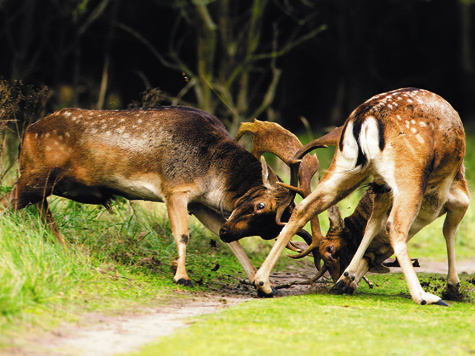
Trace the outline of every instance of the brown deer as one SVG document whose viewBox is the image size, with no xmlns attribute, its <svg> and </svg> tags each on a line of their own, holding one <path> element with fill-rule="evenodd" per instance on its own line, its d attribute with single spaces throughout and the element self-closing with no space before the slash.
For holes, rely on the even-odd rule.
<svg viewBox="0 0 475 356">
<path fill-rule="evenodd" d="M 281 252 L 295 232 L 309 220 L 332 206 L 352 192 L 369 177 L 373 176 L 372 189 L 364 195 L 355 213 L 362 216 L 349 219 L 347 229 L 333 227 L 321 246 L 322 239 L 318 236 L 301 256 L 312 250 L 315 254 L 318 247 L 334 278 L 339 278 L 334 289 L 340 292 L 352 292 L 370 266 L 377 265 L 387 257 L 394 253 L 403 271 L 413 300 L 419 304 L 432 304 L 447 305 L 440 298 L 423 290 L 418 280 L 407 251 L 407 242 L 414 234 L 440 216 L 446 214 L 443 230 L 448 252 L 448 290 L 459 291 L 459 281 L 455 267 L 454 239 L 457 229 L 469 205 L 469 195 L 464 177 L 465 134 L 461 121 L 457 113 L 445 100 L 433 93 L 421 89 L 407 88 L 377 95 L 355 109 L 342 127 L 336 151 L 330 167 L 313 193 L 296 206 L 288 223 L 281 232 L 276 243 L 255 277 L 255 285 L 262 294 L 271 294 L 268 279 L 269 274 Z M 301 157 L 326 140 L 317 139 L 301 149 L 295 157 Z M 349 232 L 360 235 L 348 239 L 343 236 Z"/>
<path fill-rule="evenodd" d="M 258 235 L 265 239 L 275 238 L 283 227 L 279 219 L 288 220 L 292 206 L 289 197 L 293 194 L 277 183 L 279 179 L 264 161 L 260 162 L 233 139 L 219 120 L 206 112 L 188 107 L 179 106 L 112 111 L 66 109 L 53 113 L 28 127 L 22 140 L 19 160 L 20 177 L 11 193 L 2 199 L 2 205 L 17 210 L 35 203 L 44 221 L 48 224 L 60 243 L 64 245 L 65 241 L 52 216 L 46 198 L 52 194 L 84 203 L 101 204 L 108 208 L 115 195 L 132 200 L 165 201 L 178 252 L 177 270 L 173 280 L 178 284 L 192 285 L 185 268 L 185 257 L 189 236 L 187 221 L 188 211 L 193 214 L 208 228 L 217 234 L 231 213 L 237 210 L 245 223 L 240 225 L 238 233 L 239 237 Z M 254 280 L 255 269 L 236 238 L 229 242 L 230 247 L 242 265 L 249 279 Z M 288 132 L 278 125 L 273 123 L 271 136 L 285 138 Z M 302 145 L 288 148 L 291 157 Z M 311 242 L 311 235 L 299 230 L 300 235 Z M 262 132 L 259 137 L 269 136 L 267 132 Z M 310 165 L 319 163 L 307 159 Z M 242 206 L 250 207 L 243 210 Z"/>
</svg>

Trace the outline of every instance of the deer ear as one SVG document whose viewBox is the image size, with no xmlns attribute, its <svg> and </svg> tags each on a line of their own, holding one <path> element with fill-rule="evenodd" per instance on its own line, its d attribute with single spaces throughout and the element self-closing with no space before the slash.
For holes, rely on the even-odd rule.
<svg viewBox="0 0 475 356">
<path fill-rule="evenodd" d="M 277 176 L 274 172 L 266 162 L 265 158 L 261 155 L 260 162 L 261 160 L 262 172 L 262 178 L 264 186 L 271 188 L 275 186 L 278 180 Z"/>
<path fill-rule="evenodd" d="M 329 218 L 330 224 L 330 230 L 341 229 L 345 228 L 344 227 L 344 221 L 342 218 L 340 210 L 337 204 L 335 204 L 328 209 L 327 212 Z"/>
</svg>

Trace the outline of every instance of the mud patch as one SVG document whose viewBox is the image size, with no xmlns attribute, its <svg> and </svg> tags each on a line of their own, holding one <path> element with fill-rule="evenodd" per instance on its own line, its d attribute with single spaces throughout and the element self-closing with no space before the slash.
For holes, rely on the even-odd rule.
<svg viewBox="0 0 475 356">
<path fill-rule="evenodd" d="M 324 279 L 313 285 L 299 284 L 298 283 L 308 280 L 316 274 L 316 268 L 310 265 L 303 267 L 296 267 L 290 266 L 286 272 L 278 272 L 270 274 L 270 281 L 277 290 L 279 294 L 275 297 L 282 297 L 309 293 L 313 293 L 317 291 L 324 292 L 332 286 L 333 282 L 327 279 Z M 222 275 L 218 276 L 218 287 L 213 291 L 224 296 L 227 295 L 242 297 L 252 299 L 259 299 L 256 292 L 256 288 L 252 285 L 246 279 L 230 275 Z"/>
<path fill-rule="evenodd" d="M 431 277 L 421 278 L 420 281 L 422 287 L 428 292 L 441 296 L 442 299 L 446 300 L 462 302 L 474 302 L 475 300 L 473 296 L 475 292 L 474 284 L 472 283 L 475 278 L 468 277 L 464 276 L 460 279 L 460 289 L 450 288 L 447 285 L 447 279 L 441 276 L 433 276 Z"/>
</svg>

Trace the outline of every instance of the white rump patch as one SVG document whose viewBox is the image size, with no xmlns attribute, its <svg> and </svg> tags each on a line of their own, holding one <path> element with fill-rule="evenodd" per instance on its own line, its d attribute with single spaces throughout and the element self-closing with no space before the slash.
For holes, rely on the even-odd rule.
<svg viewBox="0 0 475 356">
<path fill-rule="evenodd" d="M 359 140 L 360 145 L 361 149 L 369 161 L 376 158 L 380 156 L 381 152 L 379 145 L 380 139 L 379 129 L 377 121 L 374 117 L 368 117 L 363 123 L 361 129 Z"/>
<path fill-rule="evenodd" d="M 354 137 L 353 132 L 354 122 L 352 121 L 348 122 L 344 135 L 342 138 L 343 150 L 337 152 L 338 156 L 336 160 L 337 169 L 341 171 L 350 171 L 355 169 L 358 157 L 359 147 L 368 161 L 381 157 L 381 151 L 379 146 L 380 140 L 380 136 L 378 122 L 374 117 L 370 116 L 365 119 L 361 126 L 361 130 L 358 139 Z"/>
<path fill-rule="evenodd" d="M 343 146 L 343 150 L 339 152 L 341 157 L 337 160 L 338 168 L 344 170 L 350 170 L 355 168 L 357 158 L 358 150 L 358 145 L 356 140 L 353 135 L 353 121 L 349 121 L 347 125 L 344 135 L 342 139 Z"/>
</svg>

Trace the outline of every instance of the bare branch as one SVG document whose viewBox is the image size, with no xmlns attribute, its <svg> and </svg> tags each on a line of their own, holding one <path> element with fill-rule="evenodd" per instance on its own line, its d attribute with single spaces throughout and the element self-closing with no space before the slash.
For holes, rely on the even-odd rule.
<svg viewBox="0 0 475 356">
<path fill-rule="evenodd" d="M 294 48 L 306 41 L 314 37 L 327 29 L 327 25 L 322 25 L 314 30 L 293 41 L 289 41 L 285 46 L 278 50 L 273 51 L 269 53 L 264 53 L 252 56 L 252 60 L 259 60 L 280 57 L 290 52 Z"/>
<path fill-rule="evenodd" d="M 276 90 L 278 85 L 282 70 L 281 70 L 277 68 L 273 68 L 273 77 L 272 81 L 269 86 L 263 99 L 261 105 L 249 116 L 252 117 L 250 118 L 257 117 L 271 105 L 275 97 Z"/>
<path fill-rule="evenodd" d="M 202 1 L 195 0 L 194 2 L 199 14 L 203 21 L 208 31 L 215 31 L 217 28 L 216 24 L 215 24 L 210 15 L 205 3 Z"/>
<path fill-rule="evenodd" d="M 82 36 L 87 30 L 91 24 L 95 21 L 102 15 L 106 8 L 110 0 L 102 0 L 91 13 L 86 20 L 78 29 L 78 37 Z"/>
<path fill-rule="evenodd" d="M 117 23 L 117 27 L 127 32 L 133 36 L 145 45 L 160 62 L 161 63 L 165 66 L 174 69 L 179 70 L 183 69 L 181 67 L 176 64 L 173 63 L 166 60 L 164 56 L 152 45 L 150 41 L 137 31 L 126 25 L 122 23 Z"/>
</svg>

